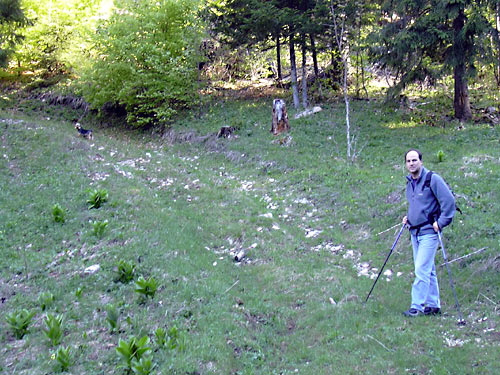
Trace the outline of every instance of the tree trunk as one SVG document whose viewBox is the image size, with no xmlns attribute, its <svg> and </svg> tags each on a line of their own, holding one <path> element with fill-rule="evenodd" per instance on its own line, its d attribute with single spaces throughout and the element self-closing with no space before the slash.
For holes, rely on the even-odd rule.
<svg viewBox="0 0 500 375">
<path fill-rule="evenodd" d="M 306 59 L 307 55 L 306 40 L 305 34 L 303 34 L 301 39 L 302 45 L 302 103 L 305 110 L 308 108 L 308 102 L 307 81 L 307 74 Z"/>
<path fill-rule="evenodd" d="M 310 35 L 311 49 L 312 53 L 313 63 L 315 77 L 318 81 L 319 77 L 319 70 L 317 57 L 317 53 L 315 45 L 315 40 L 313 35 L 311 33 Z"/>
<path fill-rule="evenodd" d="M 291 83 L 293 98 L 294 106 L 297 110 L 298 109 L 300 105 L 299 95 L 297 81 L 297 75 L 296 60 L 293 33 L 291 33 L 290 36 L 290 40 L 289 44 L 290 52 L 291 74 Z"/>
<path fill-rule="evenodd" d="M 466 73 L 466 56 L 468 51 L 467 46 L 468 46 L 467 35 L 462 36 L 466 20 L 466 16 L 462 8 L 457 16 L 453 21 L 454 37 L 454 55 L 456 59 L 454 70 L 454 102 L 455 118 L 462 120 L 468 120 L 472 118 L 472 114 L 470 106 Z"/>
<path fill-rule="evenodd" d="M 315 78 L 315 82 L 319 83 L 318 84 L 319 95 L 321 99 L 323 98 L 322 89 L 322 85 L 321 80 L 319 76 L 319 70 L 317 57 L 317 53 L 316 49 L 314 36 L 310 33 L 311 51 L 312 51 L 313 63 Z"/>
<path fill-rule="evenodd" d="M 286 109 L 286 105 L 284 101 L 280 99 L 273 99 L 273 103 L 272 122 L 271 131 L 273 135 L 277 135 L 283 132 L 286 132 L 290 130 L 290 127 Z"/>
<path fill-rule="evenodd" d="M 280 35 L 281 34 L 277 33 L 276 40 L 276 44 L 277 64 L 277 69 L 278 81 L 281 85 L 282 79 L 281 60 L 281 52 Z"/>
<path fill-rule="evenodd" d="M 496 44 L 497 58 L 496 75 L 495 73 L 496 79 L 497 87 L 500 87 L 500 1 L 496 1 L 496 12 L 495 16 L 496 22 Z"/>
</svg>

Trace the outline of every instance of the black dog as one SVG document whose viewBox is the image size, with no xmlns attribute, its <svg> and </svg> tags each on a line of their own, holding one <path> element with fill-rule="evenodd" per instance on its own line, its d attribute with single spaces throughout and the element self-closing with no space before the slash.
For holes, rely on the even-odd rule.
<svg viewBox="0 0 500 375">
<path fill-rule="evenodd" d="M 89 129 L 89 130 L 82 128 L 80 124 L 77 122 L 75 125 L 75 129 L 78 131 L 79 135 L 90 140 L 94 139 L 93 138 L 93 135 L 92 130 Z"/>
</svg>

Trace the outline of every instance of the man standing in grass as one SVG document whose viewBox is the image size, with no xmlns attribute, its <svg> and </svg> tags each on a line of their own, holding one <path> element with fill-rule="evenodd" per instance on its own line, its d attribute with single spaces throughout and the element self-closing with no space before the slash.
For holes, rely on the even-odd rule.
<svg viewBox="0 0 500 375">
<path fill-rule="evenodd" d="M 410 309 L 404 312 L 404 316 L 413 317 L 421 315 L 435 315 L 441 313 L 440 304 L 439 289 L 434 260 L 439 241 L 437 233 L 450 224 L 455 213 L 455 198 L 442 177 L 424 168 L 422 161 L 422 153 L 416 149 L 410 149 L 405 155 L 406 167 L 410 173 L 407 178 L 406 196 L 409 204 L 407 216 L 403 217 L 403 223 L 408 225 L 411 235 L 415 272 L 415 280 L 412 286 L 411 303 Z"/>
</svg>

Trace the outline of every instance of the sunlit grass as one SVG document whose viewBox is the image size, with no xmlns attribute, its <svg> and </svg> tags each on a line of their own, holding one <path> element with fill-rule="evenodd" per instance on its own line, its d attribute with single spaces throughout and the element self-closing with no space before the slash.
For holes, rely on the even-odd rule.
<svg viewBox="0 0 500 375">
<path fill-rule="evenodd" d="M 0 113 L 0 225 L 0 285 L 5 292 L 4 314 L 22 309 L 65 316 L 61 347 L 70 348 L 74 360 L 67 371 L 80 374 L 118 373 L 115 349 L 120 339 L 148 336 L 153 346 L 155 331 L 176 326 L 185 337 L 185 351 L 170 351 L 154 347 L 152 355 L 158 373 L 241 374 L 303 374 L 458 373 L 468 368 L 472 373 L 493 374 L 498 373 L 496 333 L 499 321 L 495 303 L 499 299 L 498 272 L 499 191 L 495 187 L 500 173 L 499 128 L 486 125 L 465 124 L 465 130 L 424 126 L 416 113 L 413 121 L 399 111 L 389 110 L 377 103 L 353 102 L 353 117 L 363 150 L 355 164 L 346 161 L 343 104 L 323 105 L 323 112 L 300 120 L 291 119 L 293 143 L 282 147 L 270 133 L 271 100 L 219 100 L 206 109 L 202 117 L 188 116 L 172 126 L 175 132 L 193 131 L 198 137 L 213 133 L 222 125 L 239 125 L 235 138 L 173 143 L 145 134 L 94 125 L 94 142 L 79 138 L 68 120 L 70 113 L 35 111 L 36 102 L 18 104 L 28 116 L 16 114 L 21 122 L 8 125 L 13 112 Z M 398 225 L 405 211 L 403 152 L 416 145 L 422 149 L 426 166 L 444 176 L 458 196 L 464 211 L 444 233 L 450 260 L 486 248 L 478 255 L 450 264 L 462 309 L 469 325 L 456 327 L 456 309 L 441 256 L 437 258 L 444 316 L 409 320 L 400 313 L 409 306 L 413 267 L 408 236 L 402 236 L 388 264 L 394 276 L 381 278 L 367 304 L 361 304 L 374 280 L 358 274 L 360 264 L 368 262 L 370 274 L 377 274 L 391 245 Z M 20 342 L 6 329 L 0 335 L 6 346 L 0 353 L 5 374 L 43 374 L 51 372 L 51 352 L 41 325 L 34 324 Z M 88 191 L 100 188 L 109 191 L 108 201 L 98 209 L 88 210 Z M 144 299 L 133 290 L 139 277 L 156 280 L 155 295 Z M 119 262 L 135 266 L 130 284 L 117 281 Z M 52 212 L 55 202 L 65 209 L 64 223 L 55 223 Z M 117 329 L 110 329 L 106 307 L 111 305 L 116 309 Z M 92 234 L 94 222 L 109 222 L 103 237 Z M 241 263 L 234 262 L 234 251 L 245 249 L 246 255 Z M 54 296 L 42 312 L 40 295 Z M 438 163 L 437 150 L 443 150 L 445 158 Z"/>
</svg>

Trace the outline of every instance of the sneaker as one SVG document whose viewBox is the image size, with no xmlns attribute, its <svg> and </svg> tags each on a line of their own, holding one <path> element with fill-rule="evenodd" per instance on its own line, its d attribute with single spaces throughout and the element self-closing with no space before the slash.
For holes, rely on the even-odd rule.
<svg viewBox="0 0 500 375">
<path fill-rule="evenodd" d="M 424 310 L 424 315 L 440 315 L 441 313 L 441 309 L 437 307 L 425 307 Z"/>
<path fill-rule="evenodd" d="M 409 310 L 403 312 L 403 316 L 404 315 L 408 317 L 416 317 L 423 314 L 423 312 L 414 308 L 410 308 Z"/>
</svg>

